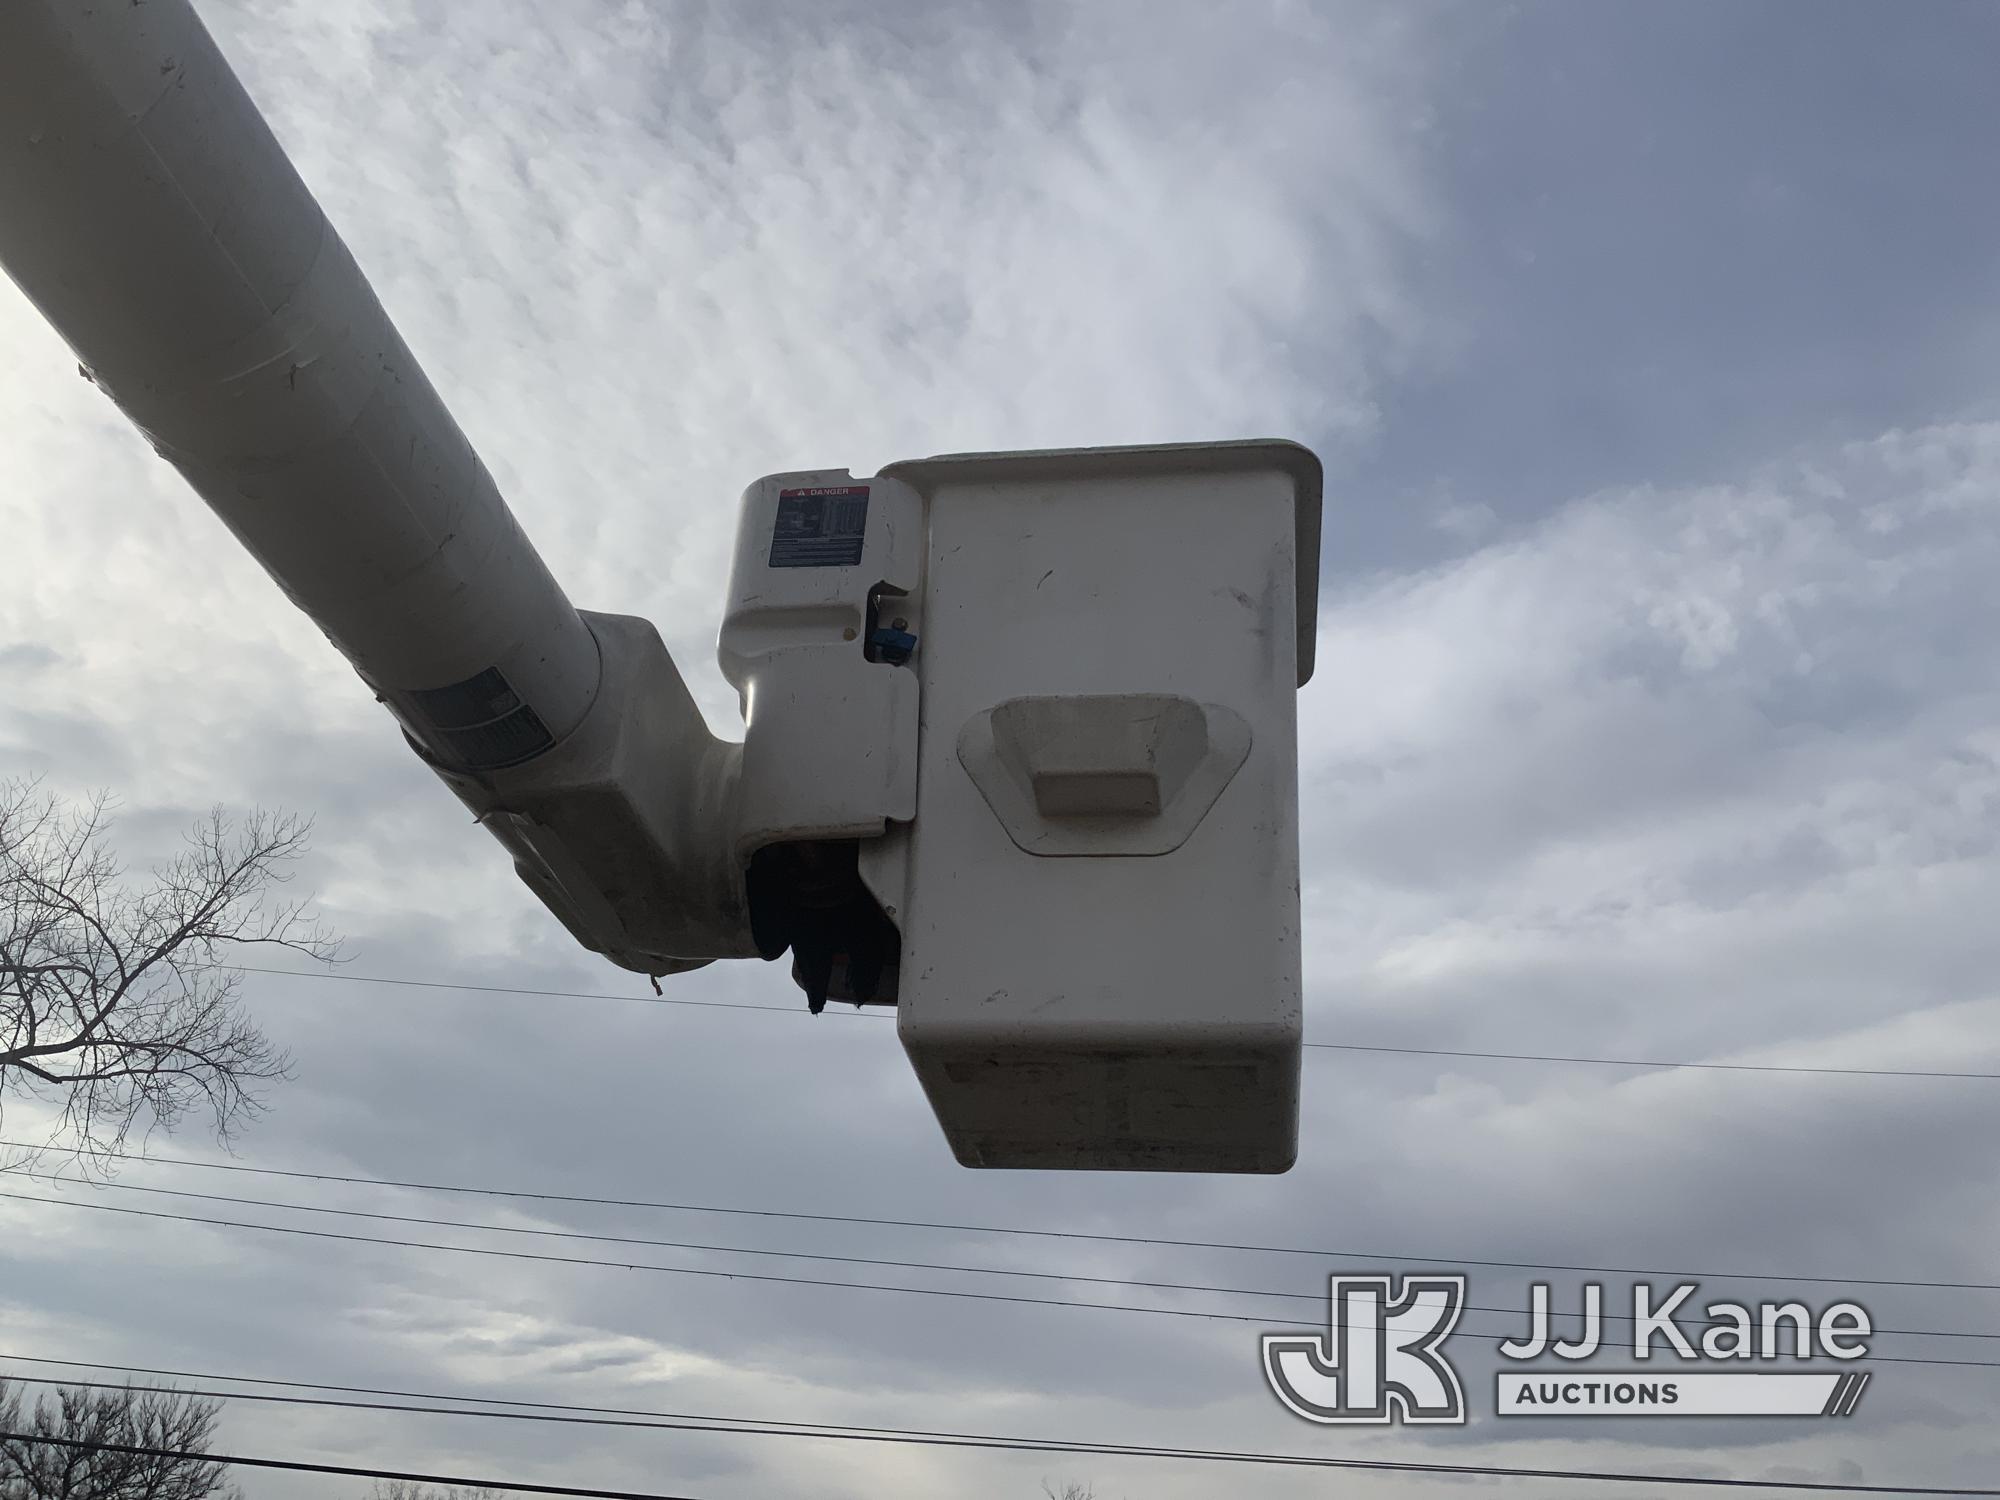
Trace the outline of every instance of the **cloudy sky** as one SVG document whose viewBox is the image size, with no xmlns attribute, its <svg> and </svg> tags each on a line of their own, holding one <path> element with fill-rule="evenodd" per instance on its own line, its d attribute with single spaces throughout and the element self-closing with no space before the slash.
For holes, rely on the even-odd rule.
<svg viewBox="0 0 2000 1500">
<path fill-rule="evenodd" d="M 201 11 L 577 603 L 655 619 L 718 728 L 735 709 L 711 656 L 737 492 L 758 474 L 973 449 L 1284 435 L 1315 447 L 1329 471 L 1318 672 L 1300 703 L 1308 1039 L 1331 1044 L 2000 1074 L 2000 298 L 1996 9 L 1970 4 L 1017 4 L 204 0 Z M 0 773 L 117 792 L 137 865 L 209 804 L 297 808 L 318 820 L 306 878 L 348 943 L 347 975 L 617 995 L 602 1001 L 249 975 L 249 1003 L 300 1065 L 239 1149 L 241 1164 L 664 1202 L 1351 1251 L 1347 1260 L 457 1196 L 130 1163 L 110 1190 L 5 1185 L 101 1208 L 0 1200 L 0 1351 L 193 1371 L 733 1417 L 1476 1464 L 1882 1483 L 1989 1484 L 2000 1471 L 2000 1292 L 1864 1282 L 2000 1283 L 1999 1082 L 1308 1052 L 1300 1165 L 1283 1178 L 1234 1179 L 972 1173 L 953 1165 L 886 1023 L 643 1004 L 644 984 L 573 949 L 328 648 L 99 394 L 13 288 L 0 283 Z M 1329 1271 L 1388 1268 L 1392 1257 L 1834 1278 L 1900 1335 L 1879 1338 L 1869 1398 L 1847 1422 L 1478 1423 L 1450 1435 L 1308 1429 L 1262 1388 L 1255 1319 L 1312 1316 Z M 237 1404 L 223 1426 L 233 1452 L 770 1500 L 1024 1495 L 1082 1480 L 1106 1498 L 1444 1494 L 1440 1480 Z M 436 1229 L 136 1194 L 142 1186 L 483 1224 L 1284 1293 L 1223 1296 Z M 622 1269 L 628 1262 L 1231 1312 L 1253 1321 L 1083 1311 Z M 615 1261 L 615 1270 L 130 1218 L 125 1207 Z M 669 981 L 669 998 L 795 1008 L 783 967 L 738 963 Z M 1474 1303 L 1519 1308 L 1531 1271 L 1474 1268 Z M 356 1495 L 361 1482 L 247 1475 L 252 1496 Z M 199 1131 L 152 1149 L 216 1161 Z M 1709 1285 L 1750 1298 L 1789 1290 L 1771 1279 Z"/>
</svg>

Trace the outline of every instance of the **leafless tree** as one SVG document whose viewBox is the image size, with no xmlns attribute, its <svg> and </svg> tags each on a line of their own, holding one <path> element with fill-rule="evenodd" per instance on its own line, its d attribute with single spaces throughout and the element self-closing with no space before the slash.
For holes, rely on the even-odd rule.
<svg viewBox="0 0 2000 1500">
<path fill-rule="evenodd" d="M 369 1494 L 369 1500 L 500 1500 L 501 1491 L 480 1487 L 466 1487 L 429 1485 L 409 1480 L 376 1481 Z"/>
<path fill-rule="evenodd" d="M 1068 1482 L 1059 1490 L 1052 1487 L 1048 1481 L 1044 1480 L 1042 1486 L 1044 1494 L 1050 1500 L 1094 1500 L 1095 1492 L 1091 1485 L 1075 1482 Z"/>
<path fill-rule="evenodd" d="M 309 825 L 296 817 L 256 812 L 235 825 L 219 807 L 187 833 L 184 848 L 142 883 L 129 882 L 108 843 L 110 805 L 102 796 L 76 807 L 28 782 L 0 782 L 0 1108 L 10 1092 L 56 1104 L 61 1111 L 50 1140 L 86 1159 L 118 1150 L 137 1120 L 170 1129 L 191 1109 L 205 1109 L 220 1139 L 261 1108 L 256 1086 L 289 1075 L 290 1061 L 253 1025 L 239 1001 L 240 975 L 228 965 L 229 949 L 260 943 L 330 960 L 338 947 L 298 901 L 277 899 L 272 889 L 290 878 L 281 867 L 304 852 Z"/>
<path fill-rule="evenodd" d="M 0 1381 L 0 1433 L 20 1435 L 0 1438 L 0 1500 L 242 1500 L 228 1483 L 226 1466 L 204 1459 L 213 1440 L 220 1404 L 171 1389 L 127 1388 L 116 1390 L 60 1389 L 37 1400 L 31 1413 L 24 1410 L 20 1395 Z M 65 1444 L 101 1445 L 154 1450 L 140 1455 Z M 59 1439 L 65 1443 L 26 1441 L 30 1438 Z"/>
</svg>

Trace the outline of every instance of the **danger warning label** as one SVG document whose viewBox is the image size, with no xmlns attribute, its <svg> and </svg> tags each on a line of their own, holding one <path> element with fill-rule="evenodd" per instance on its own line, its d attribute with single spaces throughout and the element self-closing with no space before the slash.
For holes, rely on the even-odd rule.
<svg viewBox="0 0 2000 1500">
<path fill-rule="evenodd" d="M 769 560 L 770 567 L 849 567 L 861 563 L 865 536 L 869 489 L 864 485 L 780 490 Z"/>
</svg>

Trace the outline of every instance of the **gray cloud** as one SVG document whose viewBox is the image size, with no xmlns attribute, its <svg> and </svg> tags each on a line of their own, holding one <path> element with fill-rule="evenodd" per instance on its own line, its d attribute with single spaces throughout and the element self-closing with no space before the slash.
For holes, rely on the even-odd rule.
<svg viewBox="0 0 2000 1500">
<path fill-rule="evenodd" d="M 1928 287 L 1829 249 L 1818 288 L 1771 305 L 1770 255 L 1839 226 L 1857 142 L 1773 130 L 1726 173 L 1756 100 L 1700 88 L 1689 50 L 1768 23 L 1528 6 L 1504 26 L 1449 10 L 1149 7 L 456 7 L 273 0 L 204 12 L 575 597 L 657 618 L 718 725 L 735 711 L 708 654 L 737 490 L 764 471 L 976 447 L 1289 433 L 1316 443 L 1333 471 L 1318 676 L 1301 703 L 1310 1028 L 1320 1041 L 1996 1072 L 1992 545 L 2000 429 L 1975 417 L 1992 383 L 1940 329 Z M 1271 1181 L 965 1173 L 950 1163 L 886 1023 L 250 977 L 251 1003 L 302 1066 L 244 1150 L 250 1162 L 627 1197 L 1457 1258 L 1992 1281 L 1991 1084 L 1592 1069 L 1313 1052 L 1301 1168 Z M 518 1262 L 204 1228 L 0 1200 L 0 1345 L 76 1357 L 718 1413 L 1502 1463 L 1940 1482 L 1991 1475 L 1985 1372 L 1884 1364 L 1861 1417 L 1833 1432 L 1768 1424 L 1323 1436 L 1280 1413 L 1255 1376 L 1254 1327 Z M 0 507 L 16 566 L 0 596 L 0 767 L 121 794 L 127 847 L 143 860 L 208 803 L 291 805 L 319 820 L 307 881 L 355 942 L 351 972 L 645 996 L 573 950 L 326 648 L 8 296 Z M 1205 1469 L 234 1407 L 227 1417 L 235 1447 L 726 1495 L 1035 1494 L 1041 1476 L 1095 1477 L 1103 1495 L 1213 1495 Z M 400 1213 L 736 1245 L 1317 1292 L 1334 1261 L 478 1200 L 145 1167 L 123 1180 Z M 1984 1294 L 1878 1288 L 1868 1300 L 1885 1326 L 2000 1332 Z M 675 980 L 676 998 L 793 1005 L 783 968 L 745 963 Z M 559 1252 L 866 1280 L 861 1269 L 548 1242 Z M 1946 97 L 1869 158 L 1936 181 Z M 1840 7 L 1811 41 L 1835 76 L 1885 41 Z M 1835 380 L 1814 309 L 1858 290 L 1912 317 L 1841 320 Z M 1616 186 L 1643 111 L 1671 168 Z M 1883 1339 L 1881 1353 L 1986 1358 L 1984 1341 Z M 304 1226 L 474 1243 L 465 1232 L 299 1218 Z M 1475 1271 L 1479 1300 L 1518 1306 L 1526 1272 Z M 1648 240 L 1642 210 L 1732 230 Z M 1026 1281 L 1023 1293 L 1128 1302 L 1137 1292 Z M 1663 277 L 1648 319 L 1620 311 L 1619 286 Z M 1322 1494 L 1327 1478 L 1272 1471 L 1258 1494 Z M 1356 1475 L 1355 1496 L 1416 1494 L 1419 1480 Z M 108 1190 L 87 1202 L 222 1213 Z M 970 1286 L 970 1278 L 882 1269 L 883 1282 Z M 353 1493 L 273 1476 L 256 1494 Z M 1881 165 L 1867 203 L 1904 201 Z"/>
</svg>

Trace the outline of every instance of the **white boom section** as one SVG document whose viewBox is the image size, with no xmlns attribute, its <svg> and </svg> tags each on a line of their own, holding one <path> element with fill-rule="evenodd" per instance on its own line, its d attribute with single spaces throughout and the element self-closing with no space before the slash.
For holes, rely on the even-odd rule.
<svg viewBox="0 0 2000 1500">
<path fill-rule="evenodd" d="M 513 852 L 522 875 L 583 942 L 630 967 L 662 974 L 716 957 L 755 953 L 732 838 L 736 750 L 710 736 L 650 624 L 577 612 L 549 572 L 286 155 L 186 0 L 6 0 L 0 7 L 0 262 L 75 351 L 81 364 L 396 713 L 419 750 Z"/>
</svg>

